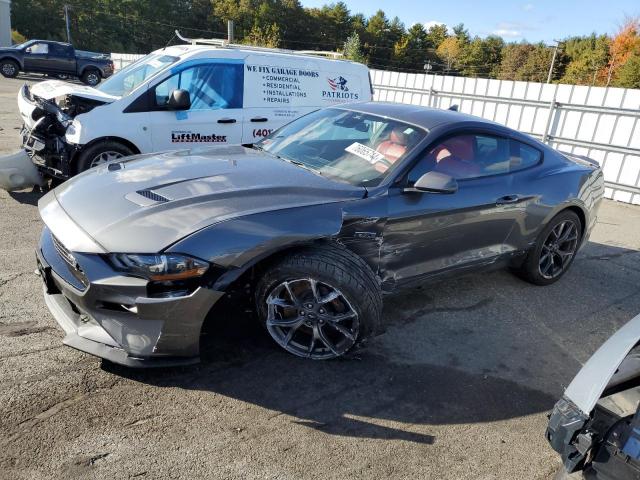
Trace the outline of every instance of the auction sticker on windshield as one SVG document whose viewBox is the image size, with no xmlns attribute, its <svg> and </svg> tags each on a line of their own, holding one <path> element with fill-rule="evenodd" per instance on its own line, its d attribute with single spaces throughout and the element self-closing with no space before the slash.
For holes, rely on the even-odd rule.
<svg viewBox="0 0 640 480">
<path fill-rule="evenodd" d="M 386 160 L 384 155 L 369 147 L 358 142 L 355 142 L 349 146 L 344 150 L 366 160 L 372 164 L 382 161 Z"/>
</svg>

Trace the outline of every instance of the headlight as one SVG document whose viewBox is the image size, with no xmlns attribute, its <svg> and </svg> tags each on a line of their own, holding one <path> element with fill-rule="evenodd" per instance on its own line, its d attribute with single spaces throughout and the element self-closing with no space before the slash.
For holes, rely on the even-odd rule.
<svg viewBox="0 0 640 480">
<path fill-rule="evenodd" d="M 154 281 L 165 281 L 184 280 L 202 276 L 209 269 L 209 263 L 202 260 L 179 254 L 153 254 L 149 255 L 141 254 L 125 254 L 120 253 L 108 255 L 110 262 L 116 270 L 126 273 L 130 275 L 142 277 Z"/>
</svg>

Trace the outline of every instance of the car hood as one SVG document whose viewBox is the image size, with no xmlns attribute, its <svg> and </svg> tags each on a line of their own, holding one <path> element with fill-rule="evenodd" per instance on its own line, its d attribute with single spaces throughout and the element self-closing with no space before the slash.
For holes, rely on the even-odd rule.
<svg viewBox="0 0 640 480">
<path fill-rule="evenodd" d="M 196 151 L 189 150 L 131 157 L 127 160 L 94 168 L 66 182 L 45 196 L 40 203 L 41 216 L 52 232 L 69 248 L 77 251 L 151 253 L 160 251 L 193 232 L 219 222 L 257 213 L 358 199 L 365 195 L 365 189 L 327 179 L 307 170 L 264 153 L 238 146 Z M 71 222 L 92 239 L 100 248 L 88 248 L 66 233 L 77 229 L 67 227 Z M 58 221 L 61 209 L 68 221 Z"/>
<path fill-rule="evenodd" d="M 34 84 L 30 89 L 31 93 L 47 100 L 67 95 L 71 95 L 92 100 L 102 101 L 106 103 L 110 103 L 120 98 L 119 97 L 106 94 L 94 88 L 83 85 L 78 85 L 58 80 L 50 80 Z"/>
</svg>

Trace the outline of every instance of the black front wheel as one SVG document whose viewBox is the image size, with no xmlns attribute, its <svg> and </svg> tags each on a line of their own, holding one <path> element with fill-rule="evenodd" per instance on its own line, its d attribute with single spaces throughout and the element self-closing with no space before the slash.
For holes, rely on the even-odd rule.
<svg viewBox="0 0 640 480">
<path fill-rule="evenodd" d="M 256 293 L 256 307 L 261 320 L 274 341 L 288 352 L 301 357 L 322 360 L 340 357 L 362 340 L 376 331 L 381 318 L 382 300 L 380 289 L 372 271 L 361 259 L 340 247 L 319 246 L 311 249 L 305 249 L 287 256 L 267 270 L 257 284 Z"/>
<path fill-rule="evenodd" d="M 0 72 L 4 77 L 9 78 L 14 78 L 18 76 L 19 70 L 19 65 L 13 60 L 7 59 L 0 61 Z"/>
<path fill-rule="evenodd" d="M 548 285 L 555 282 L 564 275 L 575 258 L 582 236 L 582 223 L 576 214 L 570 211 L 564 211 L 552 219 L 539 236 L 534 247 L 529 253 L 519 272 L 524 279 L 537 285 Z"/>
</svg>

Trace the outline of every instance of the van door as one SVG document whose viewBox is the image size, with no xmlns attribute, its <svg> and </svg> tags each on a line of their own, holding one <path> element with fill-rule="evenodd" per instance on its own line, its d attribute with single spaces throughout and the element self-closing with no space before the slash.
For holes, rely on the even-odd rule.
<svg viewBox="0 0 640 480">
<path fill-rule="evenodd" d="M 151 106 L 149 117 L 152 146 L 155 151 L 170 150 L 199 146 L 229 144 L 240 144 L 242 140 L 243 116 L 243 66 L 241 60 L 205 60 L 201 63 L 188 65 L 158 83 L 149 91 Z M 186 90 L 190 94 L 191 106 L 188 110 L 181 111 L 169 110 L 168 101 L 173 91 L 178 89 Z"/>
</svg>

